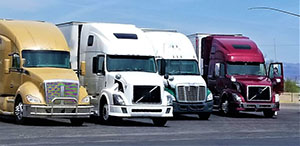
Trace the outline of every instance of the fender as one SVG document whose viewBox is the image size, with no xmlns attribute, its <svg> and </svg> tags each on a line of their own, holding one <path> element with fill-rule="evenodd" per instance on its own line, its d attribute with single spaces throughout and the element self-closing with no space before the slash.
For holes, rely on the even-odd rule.
<svg viewBox="0 0 300 146">
<path fill-rule="evenodd" d="M 83 105 L 89 105 L 89 103 L 83 103 L 81 102 L 83 98 L 87 97 L 88 95 L 87 91 L 86 90 L 83 86 L 80 86 L 79 89 L 78 104 Z"/>
<path fill-rule="evenodd" d="M 100 105 L 100 103 L 101 99 L 104 98 L 105 98 L 108 104 L 108 105 L 112 104 L 112 99 L 111 101 L 109 97 L 113 98 L 112 97 L 112 96 L 110 92 L 108 91 L 110 90 L 105 89 L 101 91 L 103 92 L 100 94 L 100 95 L 98 103 L 99 103 L 98 105 Z"/>
<path fill-rule="evenodd" d="M 233 93 L 232 89 L 224 89 L 221 95 L 221 101 L 225 100 L 223 99 L 225 95 L 227 98 L 230 98 L 227 100 L 231 100 L 232 102 L 232 93 Z"/>
<path fill-rule="evenodd" d="M 20 95 L 24 104 L 46 104 L 44 96 L 42 92 L 41 91 L 41 87 L 37 87 L 34 83 L 28 81 L 24 83 L 18 88 L 18 89 L 16 93 L 16 95 L 15 100 L 16 100 L 18 95 Z M 26 97 L 27 95 L 31 95 L 36 97 L 40 99 L 41 103 L 31 103 L 28 101 L 27 101 Z"/>
<path fill-rule="evenodd" d="M 234 93 L 240 95 L 240 97 L 242 97 L 242 101 L 244 101 L 244 97 L 242 96 L 241 95 L 242 94 L 237 91 L 233 89 L 224 89 L 221 97 L 222 99 L 225 95 L 227 97 L 229 101 L 236 101 L 233 97 L 232 93 L 233 94 Z M 223 102 L 223 99 L 222 100 Z"/>
</svg>

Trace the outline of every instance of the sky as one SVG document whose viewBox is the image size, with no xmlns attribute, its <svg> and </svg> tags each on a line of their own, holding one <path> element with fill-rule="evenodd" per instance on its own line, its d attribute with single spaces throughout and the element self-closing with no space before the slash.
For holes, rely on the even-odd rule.
<svg viewBox="0 0 300 146">
<path fill-rule="evenodd" d="M 2 0 L 0 7 L 0 18 L 7 19 L 36 20 L 40 20 L 50 22 L 56 24 L 71 21 L 104 22 L 133 24 L 139 27 L 146 28 L 169 29 L 174 29 L 187 35 L 195 33 L 240 33 L 256 42 L 267 60 L 278 61 L 289 63 L 299 63 L 299 58 L 300 54 L 299 49 L 299 24 L 300 18 L 275 11 L 263 9 L 249 10 L 247 8 L 262 6 L 280 9 L 294 13 L 299 14 L 299 0 Z"/>
</svg>

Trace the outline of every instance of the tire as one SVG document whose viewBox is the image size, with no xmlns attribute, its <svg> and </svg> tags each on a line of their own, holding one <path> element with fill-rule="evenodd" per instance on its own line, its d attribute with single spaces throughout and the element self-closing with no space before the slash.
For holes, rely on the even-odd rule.
<svg viewBox="0 0 300 146">
<path fill-rule="evenodd" d="M 23 118 L 24 107 L 24 103 L 23 105 L 22 99 L 19 99 L 18 101 L 17 99 L 14 107 L 14 114 L 15 120 L 17 124 L 25 124 L 27 120 L 24 116 Z"/>
<path fill-rule="evenodd" d="M 153 124 L 156 126 L 161 127 L 165 126 L 166 122 L 167 124 L 167 119 L 165 118 L 152 118 Z"/>
<path fill-rule="evenodd" d="M 267 118 L 271 118 L 275 115 L 275 111 L 269 110 L 264 110 L 263 112 L 265 117 Z"/>
<path fill-rule="evenodd" d="M 226 97 L 225 100 L 222 102 L 221 103 L 219 110 L 221 114 L 225 115 L 226 116 L 236 116 L 238 113 L 238 111 L 234 110 L 230 105 L 230 103 L 228 99 Z"/>
<path fill-rule="evenodd" d="M 229 113 L 229 102 L 227 98 L 225 100 L 221 102 L 219 110 L 221 114 L 226 115 L 230 114 Z"/>
<path fill-rule="evenodd" d="M 212 113 L 202 113 L 198 114 L 200 120 L 208 120 L 211 114 Z"/>
<path fill-rule="evenodd" d="M 106 101 L 104 101 L 104 102 L 100 104 L 99 113 L 99 120 L 100 124 L 106 124 L 104 125 L 111 124 L 112 119 L 113 118 L 109 116 L 108 105 Z"/>
<path fill-rule="evenodd" d="M 71 120 L 70 118 L 71 125 L 74 126 L 82 126 L 84 122 L 84 120 L 79 118 L 72 118 Z"/>
</svg>

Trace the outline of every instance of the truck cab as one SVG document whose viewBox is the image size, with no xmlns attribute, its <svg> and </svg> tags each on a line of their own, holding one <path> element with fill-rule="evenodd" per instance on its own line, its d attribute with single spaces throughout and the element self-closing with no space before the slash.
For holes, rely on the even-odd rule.
<svg viewBox="0 0 300 146">
<path fill-rule="evenodd" d="M 201 77 L 197 58 L 192 45 L 189 39 L 184 35 L 176 31 L 170 30 L 144 29 L 143 30 L 151 43 L 155 51 L 156 59 L 159 73 L 161 77 L 164 82 L 166 94 L 172 98 L 173 102 L 173 111 L 174 115 L 185 114 L 197 114 L 200 119 L 207 119 L 209 118 L 213 108 L 213 98 L 212 94 L 206 85 L 205 80 Z"/>
<path fill-rule="evenodd" d="M 82 86 L 80 86 L 79 81 L 75 73 L 70 66 L 70 52 L 66 42 L 62 34 L 56 26 L 50 23 L 34 21 L 6 20 L 0 20 L 0 107 L 0 114 L 5 115 L 11 115 L 15 116 L 17 123 L 23 123 L 30 118 L 38 117 L 53 118 L 67 118 L 71 119 L 72 124 L 78 125 L 82 125 L 83 121 L 82 119 L 91 116 L 90 97 Z"/>
<path fill-rule="evenodd" d="M 274 113 L 279 110 L 279 96 L 283 89 L 284 80 L 282 63 L 271 63 L 268 70 L 267 69 L 263 55 L 255 43 L 247 37 L 239 35 L 209 35 L 202 37 L 201 42 L 201 56 L 204 66 L 203 70 L 208 86 L 215 96 L 214 97 L 214 105 L 223 113 L 227 115 L 235 114 L 240 111 L 262 111 L 266 117 L 273 117 Z M 195 35 L 194 40 L 198 39 L 203 35 Z"/>
<path fill-rule="evenodd" d="M 67 40 L 71 49 L 71 60 L 73 69 L 79 70 L 81 82 L 87 89 L 89 94 L 93 97 L 91 101 L 95 108 L 93 110 L 94 114 L 99 117 L 99 121 L 104 124 L 110 124 L 118 118 L 123 118 L 146 117 L 151 118 L 155 125 L 162 126 L 166 124 L 168 118 L 173 116 L 172 99 L 165 96 L 164 93 L 163 82 L 157 72 L 153 50 L 144 35 L 144 33 L 133 25 L 127 24 L 97 23 L 70 22 L 56 25 L 61 29 Z"/>
</svg>

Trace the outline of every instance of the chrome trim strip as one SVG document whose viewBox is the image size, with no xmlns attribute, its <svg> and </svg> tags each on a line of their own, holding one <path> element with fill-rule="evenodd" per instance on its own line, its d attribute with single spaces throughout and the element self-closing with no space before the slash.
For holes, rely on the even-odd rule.
<svg viewBox="0 0 300 146">
<path fill-rule="evenodd" d="M 272 95 L 271 86 L 263 85 L 249 85 L 248 84 L 247 89 L 246 93 L 247 91 L 246 95 L 247 93 L 247 101 L 271 101 L 272 99 Z M 269 89 L 270 95 L 270 99 L 268 100 L 250 100 L 249 97 L 249 87 L 268 87 Z"/>
</svg>

